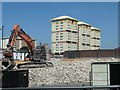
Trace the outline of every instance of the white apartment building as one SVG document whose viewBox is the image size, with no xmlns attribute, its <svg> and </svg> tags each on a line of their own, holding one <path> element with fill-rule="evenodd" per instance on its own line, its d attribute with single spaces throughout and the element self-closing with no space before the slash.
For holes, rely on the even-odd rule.
<svg viewBox="0 0 120 90">
<path fill-rule="evenodd" d="M 8 44 L 9 38 L 5 38 L 5 36 L 2 40 L 1 38 L 1 43 L 0 48 L 6 49 L 8 47 L 6 45 Z M 2 45 L 2 43 L 3 43 L 3 44 Z"/>
<path fill-rule="evenodd" d="M 91 50 L 100 49 L 100 29 L 93 27 L 91 27 Z"/>
<path fill-rule="evenodd" d="M 62 16 L 55 18 L 51 20 L 52 24 L 52 52 L 55 53 L 59 54 L 65 52 L 63 51 L 73 50 L 77 50 L 78 48 L 78 28 L 77 24 L 78 20 L 68 16 Z"/>
<path fill-rule="evenodd" d="M 78 22 L 78 27 L 79 35 L 78 42 L 79 40 L 78 45 L 79 50 L 90 50 L 91 48 L 90 43 L 91 45 L 91 25 L 87 23 L 83 22 Z"/>
<path fill-rule="evenodd" d="M 52 53 L 55 54 L 60 54 L 64 52 L 64 51 L 79 50 L 92 50 L 99 49 L 100 47 L 100 29 L 93 27 L 89 24 L 84 22 L 82 22 L 76 19 L 69 16 L 62 16 L 55 18 L 51 20 L 52 26 Z"/>
<path fill-rule="evenodd" d="M 22 39 L 20 37 L 17 37 L 17 38 L 14 44 L 14 47 L 16 50 L 19 50 L 20 48 L 24 46 L 27 46 L 26 42 Z M 1 39 L 1 48 L 6 49 L 7 48 L 7 44 L 8 44 L 9 38 L 5 38 L 4 36 L 3 40 Z M 33 40 L 35 46 L 34 47 L 36 47 L 36 40 Z M 3 41 L 3 44 L 2 44 Z M 2 46 L 3 45 L 3 46 Z"/>
</svg>

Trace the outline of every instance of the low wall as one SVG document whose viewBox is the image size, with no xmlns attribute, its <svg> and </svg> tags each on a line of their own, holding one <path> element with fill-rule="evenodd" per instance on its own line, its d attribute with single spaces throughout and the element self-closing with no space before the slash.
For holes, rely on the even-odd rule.
<svg viewBox="0 0 120 90">
<path fill-rule="evenodd" d="M 81 50 L 69 51 L 65 51 L 63 54 L 64 58 L 74 59 L 79 58 L 87 58 L 91 57 L 94 58 L 92 57 L 97 58 L 109 57 L 112 58 L 110 57 L 116 58 L 120 58 L 120 49 L 113 49 L 109 50 L 111 49 L 106 50 L 102 49 L 104 50 Z"/>
</svg>

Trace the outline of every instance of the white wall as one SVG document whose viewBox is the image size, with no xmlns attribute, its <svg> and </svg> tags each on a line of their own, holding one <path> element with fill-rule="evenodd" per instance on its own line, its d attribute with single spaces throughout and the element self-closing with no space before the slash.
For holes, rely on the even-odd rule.
<svg viewBox="0 0 120 90">
<path fill-rule="evenodd" d="M 13 59 L 18 60 L 25 60 L 25 57 L 29 54 L 27 53 L 22 53 L 14 52 L 13 55 Z"/>
</svg>

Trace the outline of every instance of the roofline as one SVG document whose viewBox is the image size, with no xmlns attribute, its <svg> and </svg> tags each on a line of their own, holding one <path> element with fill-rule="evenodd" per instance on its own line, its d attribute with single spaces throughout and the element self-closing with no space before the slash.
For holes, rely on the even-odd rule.
<svg viewBox="0 0 120 90">
<path fill-rule="evenodd" d="M 102 31 L 100 29 L 95 27 L 91 27 L 91 31 L 92 30 Z"/>
<path fill-rule="evenodd" d="M 76 19 L 66 18 L 62 18 L 64 19 L 59 19 L 55 20 L 51 19 L 50 21 L 52 22 L 62 20 L 68 20 L 66 19 L 75 21 L 79 22 L 80 21 Z"/>
<path fill-rule="evenodd" d="M 54 21 L 65 20 L 67 19 L 79 22 L 80 21 L 75 18 L 68 16 L 64 15 L 66 16 L 59 16 L 50 20 L 52 23 Z M 62 17 L 62 18 L 61 19 L 61 17 Z"/>
<path fill-rule="evenodd" d="M 81 24 L 79 24 L 79 23 L 78 21 L 78 25 L 81 25 L 91 26 L 91 25 L 85 22 L 82 22 L 81 20 Z"/>
</svg>

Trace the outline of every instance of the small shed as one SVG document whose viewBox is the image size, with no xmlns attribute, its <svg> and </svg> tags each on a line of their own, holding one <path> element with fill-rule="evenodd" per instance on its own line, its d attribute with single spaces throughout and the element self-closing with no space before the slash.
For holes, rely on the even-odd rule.
<svg viewBox="0 0 120 90">
<path fill-rule="evenodd" d="M 120 62 L 93 62 L 91 65 L 91 85 L 95 86 L 100 85 L 108 85 L 106 86 L 111 85 L 120 85 Z"/>
</svg>

